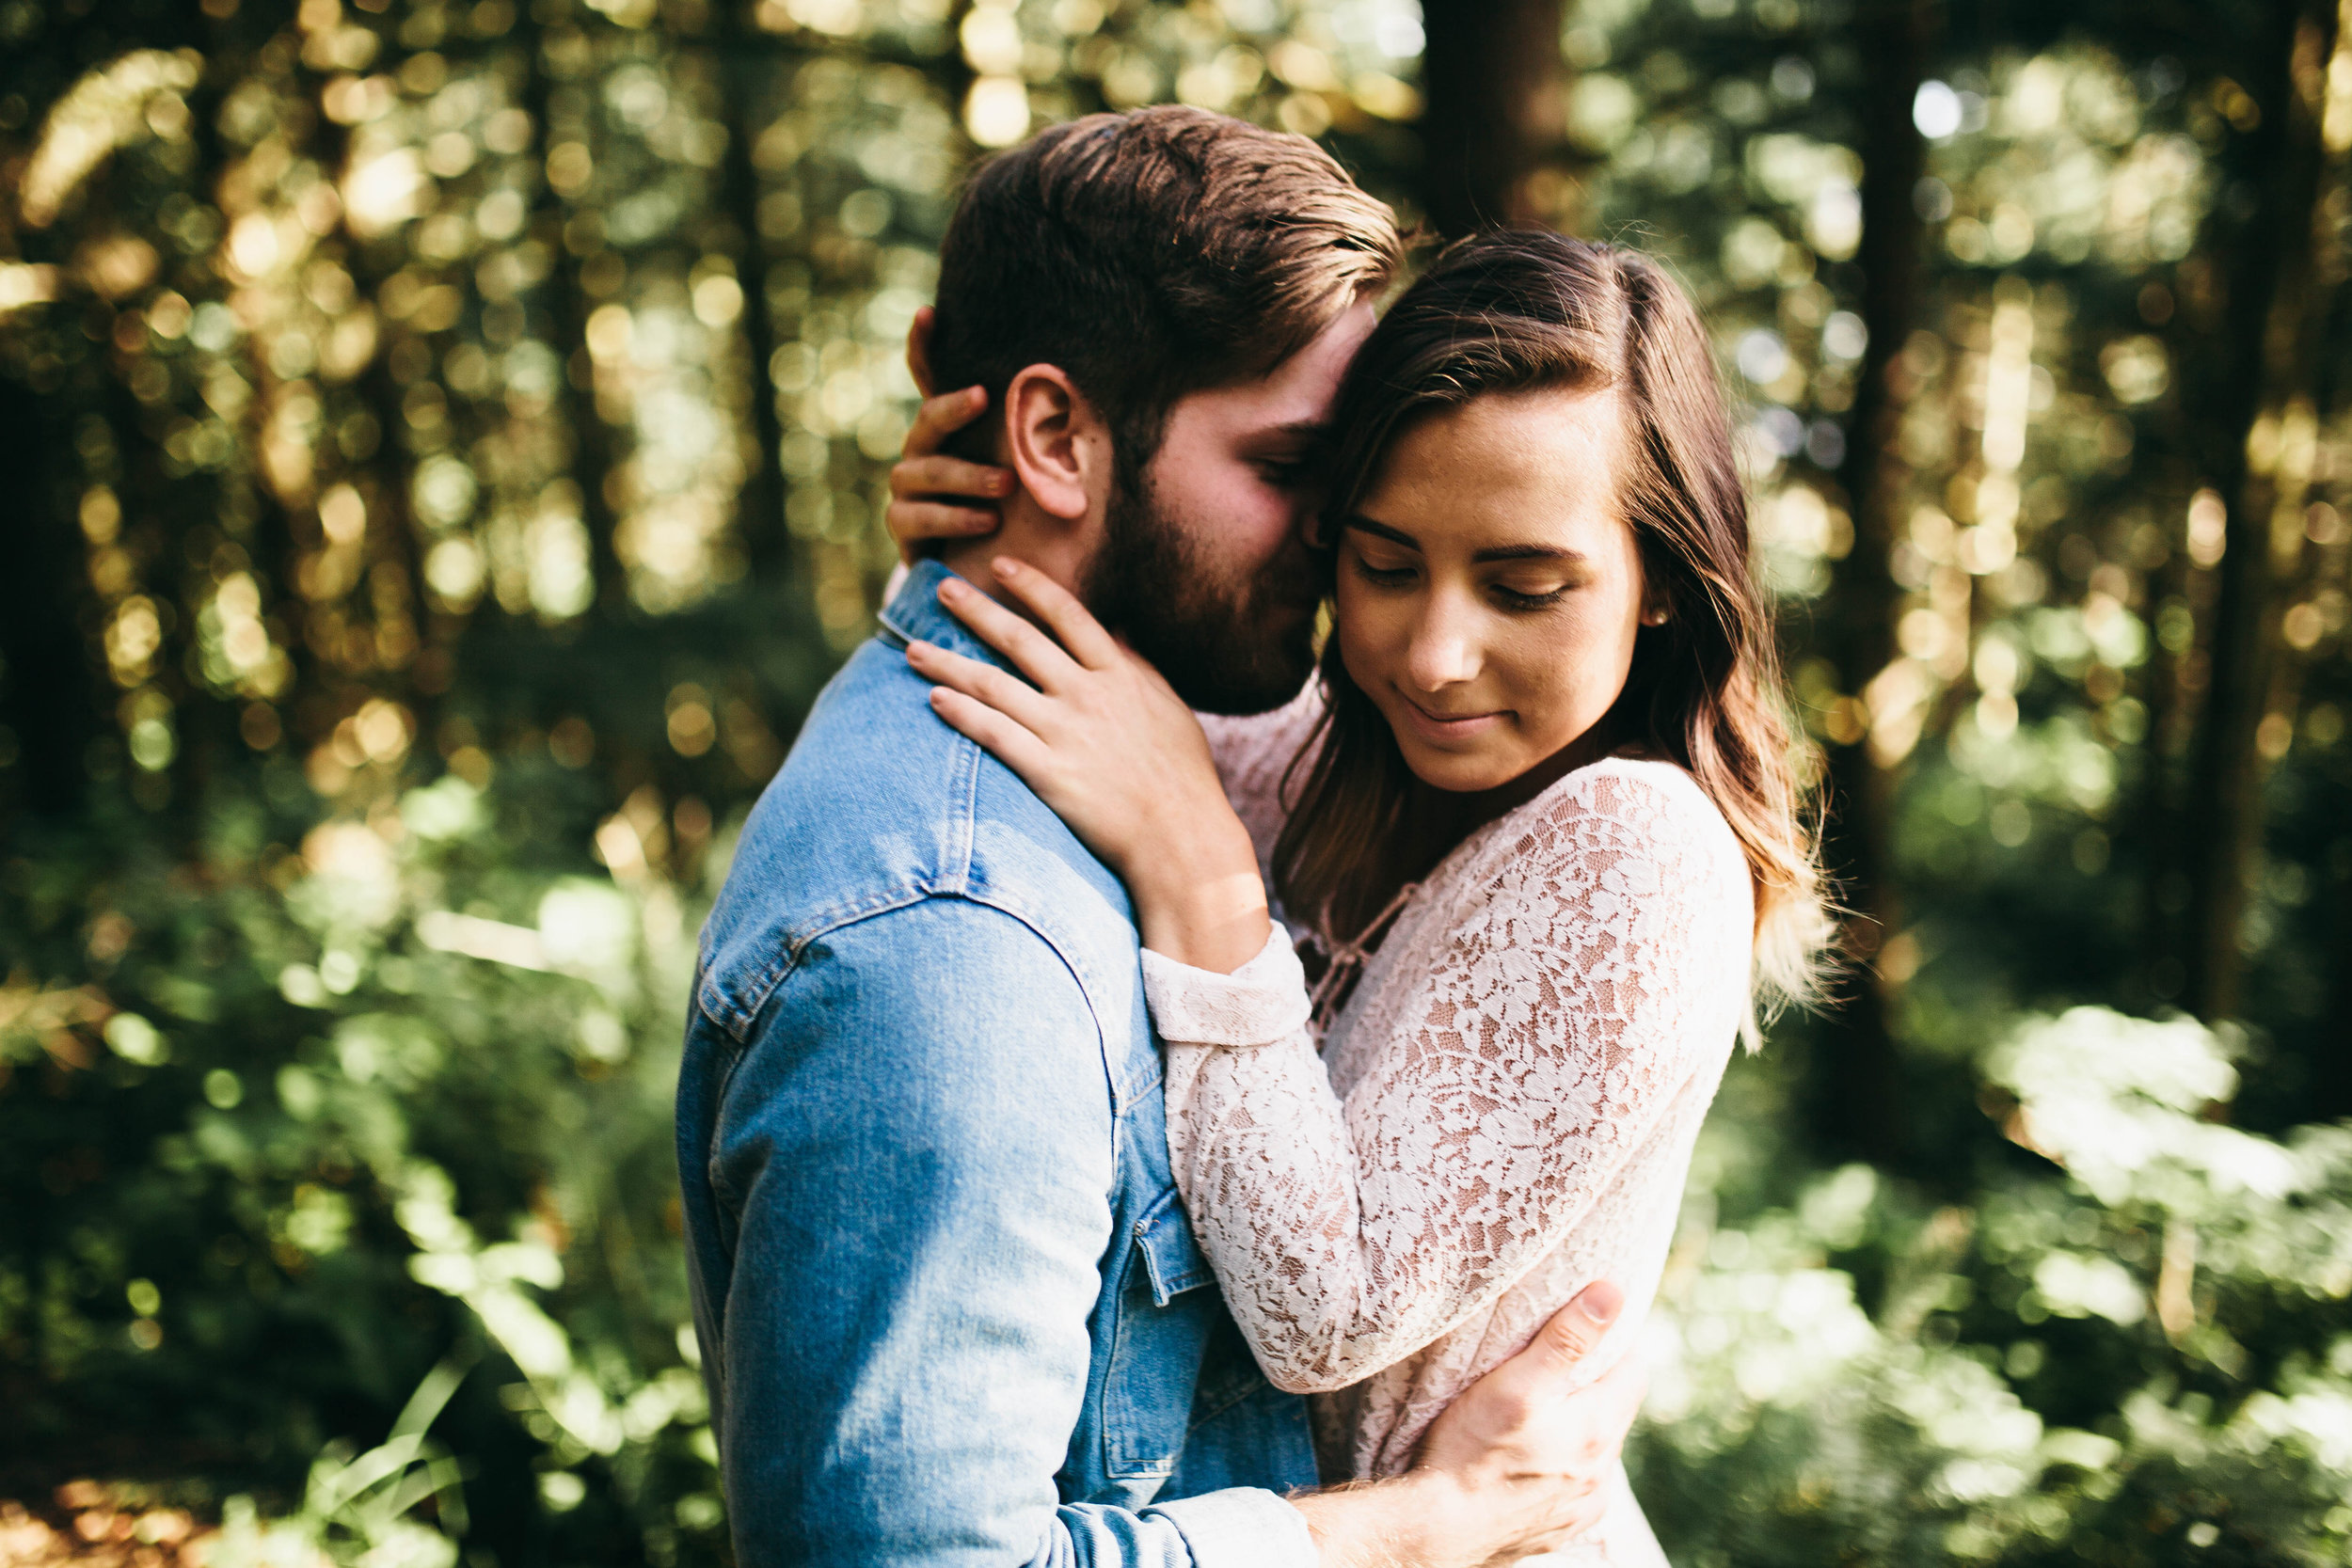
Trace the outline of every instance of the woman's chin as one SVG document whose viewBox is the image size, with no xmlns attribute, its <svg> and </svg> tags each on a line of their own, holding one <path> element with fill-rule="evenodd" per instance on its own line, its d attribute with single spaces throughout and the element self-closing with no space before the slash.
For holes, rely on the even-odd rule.
<svg viewBox="0 0 2352 1568">
<path fill-rule="evenodd" d="M 1446 752 L 1422 746 L 1401 746 L 1407 767 L 1420 782 L 1434 789 L 1455 794 L 1474 794 L 1500 788 L 1526 771 L 1511 760 L 1470 752 Z"/>
</svg>

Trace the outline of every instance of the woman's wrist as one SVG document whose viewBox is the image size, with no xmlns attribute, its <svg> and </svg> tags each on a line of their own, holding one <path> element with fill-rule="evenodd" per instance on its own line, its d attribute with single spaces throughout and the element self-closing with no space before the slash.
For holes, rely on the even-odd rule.
<svg viewBox="0 0 2352 1568">
<path fill-rule="evenodd" d="M 1271 926 L 1265 892 L 1247 833 L 1236 819 L 1230 822 L 1231 832 L 1210 832 L 1186 842 L 1165 842 L 1124 870 L 1144 946 L 1177 963 L 1219 974 L 1231 974 L 1263 950 Z"/>
</svg>

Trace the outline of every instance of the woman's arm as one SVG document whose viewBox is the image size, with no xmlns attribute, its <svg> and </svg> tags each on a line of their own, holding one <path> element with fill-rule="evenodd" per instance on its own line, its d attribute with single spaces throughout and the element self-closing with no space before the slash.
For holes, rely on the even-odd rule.
<svg viewBox="0 0 2352 1568">
<path fill-rule="evenodd" d="M 1745 976 L 1745 880 L 1722 863 L 1728 836 L 1703 800 L 1636 772 L 1604 769 L 1581 779 L 1554 812 L 1516 847 L 1509 870 L 1446 936 L 1443 954 L 1395 1013 L 1396 1038 L 1368 1044 L 1378 1064 L 1342 1103 L 1303 1026 L 1303 990 L 1295 960 L 1271 945 L 1234 975 L 1192 975 L 1146 955 L 1146 981 L 1157 1029 L 1168 1042 L 1168 1101 L 1171 1159 L 1197 1234 L 1270 1379 L 1296 1392 L 1337 1390 L 1410 1354 L 1501 1295 L 1581 1220 L 1707 1053 L 1728 1049 L 1732 1022 L 1714 1005 L 1728 962 Z"/>
</svg>

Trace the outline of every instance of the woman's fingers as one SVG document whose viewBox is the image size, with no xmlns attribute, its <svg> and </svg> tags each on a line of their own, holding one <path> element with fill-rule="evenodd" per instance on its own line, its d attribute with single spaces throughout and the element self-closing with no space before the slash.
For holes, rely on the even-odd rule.
<svg viewBox="0 0 2352 1568">
<path fill-rule="evenodd" d="M 945 686 L 931 690 L 930 701 L 935 712 L 949 725 L 984 748 L 1021 776 L 1035 790 L 1042 792 L 1051 760 L 1051 749 L 1033 733 L 988 704 Z"/>
<path fill-rule="evenodd" d="M 935 455 L 946 436 L 971 422 L 986 409 L 988 400 L 986 388 L 975 386 L 931 396 L 922 402 L 902 445 L 902 458 L 911 459 Z"/>
<path fill-rule="evenodd" d="M 1010 470 L 940 454 L 905 457 L 892 467 L 888 480 L 893 497 L 913 498 L 966 497 L 989 500 L 999 499 L 1009 494 L 1013 483 Z"/>
<path fill-rule="evenodd" d="M 970 537 L 989 533 L 1000 526 L 1001 520 L 994 513 L 975 508 L 930 501 L 894 499 L 886 509 L 885 521 L 890 535 L 903 547 L 939 539 Z"/>
<path fill-rule="evenodd" d="M 928 642 L 910 642 L 906 657 L 916 673 L 942 687 L 991 707 L 1028 729 L 1041 730 L 1050 722 L 1051 700 L 1002 669 Z"/>
<path fill-rule="evenodd" d="M 985 641 L 1010 659 L 1021 672 L 1044 691 L 1053 692 L 1063 689 L 1082 668 L 1052 637 L 959 578 L 950 577 L 943 580 L 939 590 L 940 602 Z"/>
<path fill-rule="evenodd" d="M 1073 657 L 1085 668 L 1108 669 L 1121 660 L 1122 648 L 1075 595 L 1038 569 L 1009 556 L 998 556 L 991 564 L 1001 580 L 1047 625 Z"/>
<path fill-rule="evenodd" d="M 943 438 L 985 409 L 987 399 L 983 388 L 969 388 L 924 400 L 902 448 L 903 457 L 890 471 L 891 501 L 885 512 L 885 524 L 910 565 L 919 546 L 932 540 L 968 538 L 994 531 L 1002 520 L 993 511 L 957 503 L 959 497 L 994 502 L 1011 494 L 1014 480 L 1009 470 L 955 458 L 937 451 Z"/>
</svg>

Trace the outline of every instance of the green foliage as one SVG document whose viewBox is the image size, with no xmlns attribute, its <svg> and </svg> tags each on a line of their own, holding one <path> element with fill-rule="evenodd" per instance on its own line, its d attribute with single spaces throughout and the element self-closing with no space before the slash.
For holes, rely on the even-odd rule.
<svg viewBox="0 0 2352 1568">
<path fill-rule="evenodd" d="M 436 1568 L 412 1514 L 421 1504 L 447 1530 L 462 1518 L 459 1454 L 505 1448 L 505 1533 L 518 1505 L 586 1555 L 666 1558 L 716 1528 L 715 1474 L 678 1251 L 669 1102 L 693 947 L 685 896 L 669 879 L 556 874 L 514 863 L 511 816 L 534 803 L 485 795 L 449 774 L 367 822 L 324 822 L 263 872 L 239 842 L 259 831 L 232 806 L 210 823 L 206 858 L 192 867 L 86 845 L 9 868 L 26 921 L 8 932 L 11 952 L 63 956 L 77 941 L 97 949 L 104 990 L 8 991 L 0 1116 L 13 1167 L 43 1191 L 0 1224 L 0 1323 L 18 1455 L 136 1430 L 144 1464 L 194 1467 L 223 1486 L 258 1484 L 292 1510 L 281 1524 L 344 1559 L 373 1551 Z M 378 1431 L 406 1402 L 385 1445 L 354 1461 L 348 1439 Z M 437 1425 L 445 1449 L 428 1450 L 422 1434 L 454 1390 L 464 1394 Z"/>
<path fill-rule="evenodd" d="M 2149 1022 L 2083 1006 L 2026 1023 L 1986 1059 L 1984 1080 L 2013 1137 L 2047 1158 L 1994 1162 L 1970 1203 L 1931 1208 L 1861 1164 L 1810 1178 L 1786 1204 L 1721 1225 L 1699 1187 L 1670 1272 L 1636 1481 L 1675 1560 L 1685 1564 L 2180 1562 L 2333 1563 L 2352 1545 L 2352 1126 L 2305 1129 L 2283 1144 L 2209 1120 L 2236 1085 L 2225 1040 L 2185 1021 Z M 1875 1281 L 1866 1312 L 1855 1281 Z"/>
<path fill-rule="evenodd" d="M 974 156 L 1053 118 L 1178 97 L 1315 135 L 1409 214 L 1422 162 L 1416 52 L 1471 10 L 1391 0 L 227 0 L 153 8 L 14 0 L 0 21 L 0 453 L 24 501 L 0 621 L 0 1497 L 87 1474 L 144 1484 L 222 1519 L 216 1563 L 723 1562 L 725 1535 L 679 1259 L 669 1104 L 696 918 L 745 809 L 836 656 L 863 637 L 892 551 L 879 520 L 915 392 L 900 354 L 957 182 Z M 1862 262 L 1877 7 L 1835 0 L 1577 0 L 1561 39 L 1565 136 L 1525 182 L 1533 214 L 1664 253 L 1702 300 L 1740 399 L 1760 569 L 1779 597 L 1811 760 L 1876 768 L 1896 922 L 1883 936 L 1906 1159 L 1858 1165 L 1820 1136 L 1820 1023 L 1796 1019 L 1732 1074 L 1703 1146 L 1658 1317 L 1636 1484 L 1677 1562 L 1702 1564 L 2328 1563 L 2352 1551 L 2352 1125 L 2340 1036 L 2352 955 L 2348 623 L 2352 434 L 2341 376 L 2348 69 L 2325 7 L 1944 12 L 1912 121 L 1927 137 L 1917 297 L 1881 337 L 1898 408 L 1876 523 L 1854 484 L 1870 296 Z M 2227 1031 L 2170 1018 L 2194 923 L 2220 926 L 2250 978 Z M 2210 916 L 2196 852 L 2249 824 L 2237 911 Z M 2199 748 L 2241 719 L 2249 795 L 2227 812 Z M 2249 627 L 2276 659 L 2241 715 L 2212 686 Z M 2305 205 L 2280 183 L 2282 126 L 2323 154 Z"/>
</svg>

